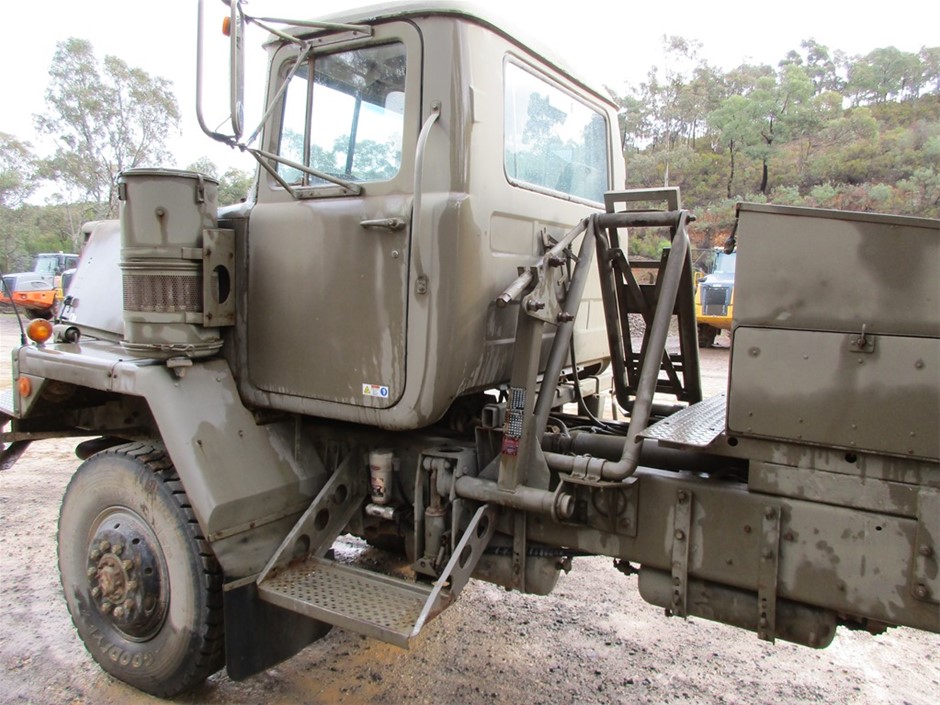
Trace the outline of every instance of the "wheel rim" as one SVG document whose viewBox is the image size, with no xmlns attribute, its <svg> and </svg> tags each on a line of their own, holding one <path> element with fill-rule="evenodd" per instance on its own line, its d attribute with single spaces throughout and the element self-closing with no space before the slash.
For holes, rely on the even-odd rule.
<svg viewBox="0 0 940 705">
<path fill-rule="evenodd" d="M 100 516 L 93 526 L 87 550 L 87 581 L 89 597 L 103 619 L 126 638 L 135 641 L 145 641 L 153 637 L 160 629 L 167 615 L 169 591 L 166 563 L 158 541 L 151 528 L 140 516 L 126 508 L 111 508 Z"/>
</svg>

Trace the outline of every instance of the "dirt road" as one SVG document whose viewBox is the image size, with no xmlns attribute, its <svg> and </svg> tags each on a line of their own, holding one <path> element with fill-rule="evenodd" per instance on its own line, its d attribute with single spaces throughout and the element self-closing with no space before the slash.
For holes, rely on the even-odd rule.
<svg viewBox="0 0 940 705">
<path fill-rule="evenodd" d="M 900 628 L 878 637 L 840 630 L 832 647 L 820 652 L 780 642 L 773 647 L 744 632 L 701 620 L 668 618 L 638 597 L 635 580 L 614 571 L 608 558 L 577 559 L 570 575 L 563 576 L 555 593 L 547 597 L 522 596 L 482 583 L 471 583 L 457 605 L 432 623 L 411 653 L 337 630 L 279 667 L 237 684 L 220 672 L 202 688 L 174 702 L 198 704 L 467 703 L 552 703 L 826 703 L 935 705 L 940 699 L 939 637 Z M 160 702 L 111 679 L 94 664 L 73 630 L 58 583 L 55 542 L 58 504 L 71 473 L 77 465 L 70 440 L 35 443 L 13 470 L 0 474 L 0 703 L 65 705 L 142 705 Z M 703 350 L 704 383 L 711 392 L 723 390 L 728 349 Z M 0 315 L 0 389 L 10 386 L 9 350 L 19 339 L 11 315 Z"/>
</svg>

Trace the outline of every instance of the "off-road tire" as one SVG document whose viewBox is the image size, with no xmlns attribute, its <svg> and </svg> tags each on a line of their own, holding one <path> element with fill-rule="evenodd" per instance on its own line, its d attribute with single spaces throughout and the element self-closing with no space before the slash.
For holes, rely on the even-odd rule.
<svg viewBox="0 0 940 705">
<path fill-rule="evenodd" d="M 144 443 L 129 443 L 94 454 L 79 467 L 69 484 L 61 508 L 58 531 L 58 557 L 61 580 L 71 618 L 88 651 L 106 672 L 138 689 L 159 697 L 169 697 L 197 686 L 225 664 L 222 600 L 222 573 L 200 529 L 176 471 L 162 446 Z"/>
</svg>

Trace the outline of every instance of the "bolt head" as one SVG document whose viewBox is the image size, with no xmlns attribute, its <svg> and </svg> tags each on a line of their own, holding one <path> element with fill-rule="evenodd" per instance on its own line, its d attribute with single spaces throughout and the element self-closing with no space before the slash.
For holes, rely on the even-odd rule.
<svg viewBox="0 0 940 705">
<path fill-rule="evenodd" d="M 126 584 L 126 590 L 131 591 L 135 590 L 138 586 L 138 582 L 134 580 L 128 580 Z"/>
<path fill-rule="evenodd" d="M 124 547 L 122 544 L 115 544 L 112 548 L 112 552 L 116 555 L 120 556 L 122 554 Z"/>
<path fill-rule="evenodd" d="M 99 544 L 99 548 L 104 554 L 104 552 L 108 552 L 110 550 L 111 546 L 110 542 L 106 540 L 104 540 Z"/>
<path fill-rule="evenodd" d="M 87 570 L 87 577 L 92 578 L 96 577 L 97 573 L 97 568 L 92 567 Z"/>
<path fill-rule="evenodd" d="M 91 590 L 91 594 L 93 598 L 98 599 L 101 595 L 101 590 L 99 587 L 95 587 Z"/>
<path fill-rule="evenodd" d="M 125 571 L 131 571 L 133 567 L 133 562 L 130 560 L 124 560 L 122 563 L 122 567 L 123 567 Z"/>
<path fill-rule="evenodd" d="M 96 547 L 90 551 L 89 556 L 90 560 L 94 561 L 98 561 L 101 557 L 101 553 Z"/>
<path fill-rule="evenodd" d="M 675 539 L 679 541 L 681 541 L 685 540 L 685 533 L 681 530 L 676 530 L 675 533 Z"/>
<path fill-rule="evenodd" d="M 929 598 L 930 592 L 926 585 L 922 584 L 917 584 L 914 588 L 913 592 L 915 596 L 919 599 L 924 599 Z"/>
<path fill-rule="evenodd" d="M 123 606 L 118 605 L 113 610 L 113 616 L 118 619 L 122 619 L 125 615 L 125 611 Z"/>
<path fill-rule="evenodd" d="M 100 611 L 104 614 L 109 614 L 114 606 L 110 602 L 104 601 L 100 606 Z"/>
</svg>

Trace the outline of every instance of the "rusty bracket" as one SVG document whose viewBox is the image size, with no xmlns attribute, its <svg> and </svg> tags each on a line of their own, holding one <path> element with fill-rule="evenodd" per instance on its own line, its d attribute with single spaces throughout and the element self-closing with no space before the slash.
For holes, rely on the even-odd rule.
<svg viewBox="0 0 940 705">
<path fill-rule="evenodd" d="M 765 509 L 762 526 L 760 556 L 758 567 L 758 638 L 774 643 L 776 632 L 776 611 L 779 562 L 781 514 L 780 508 L 769 504 Z"/>
<path fill-rule="evenodd" d="M 678 489 L 677 494 L 677 499 L 674 509 L 674 526 L 672 564 L 672 573 L 673 591 L 672 604 L 668 611 L 675 616 L 687 617 L 688 566 L 693 495 L 688 489 Z"/>
</svg>

